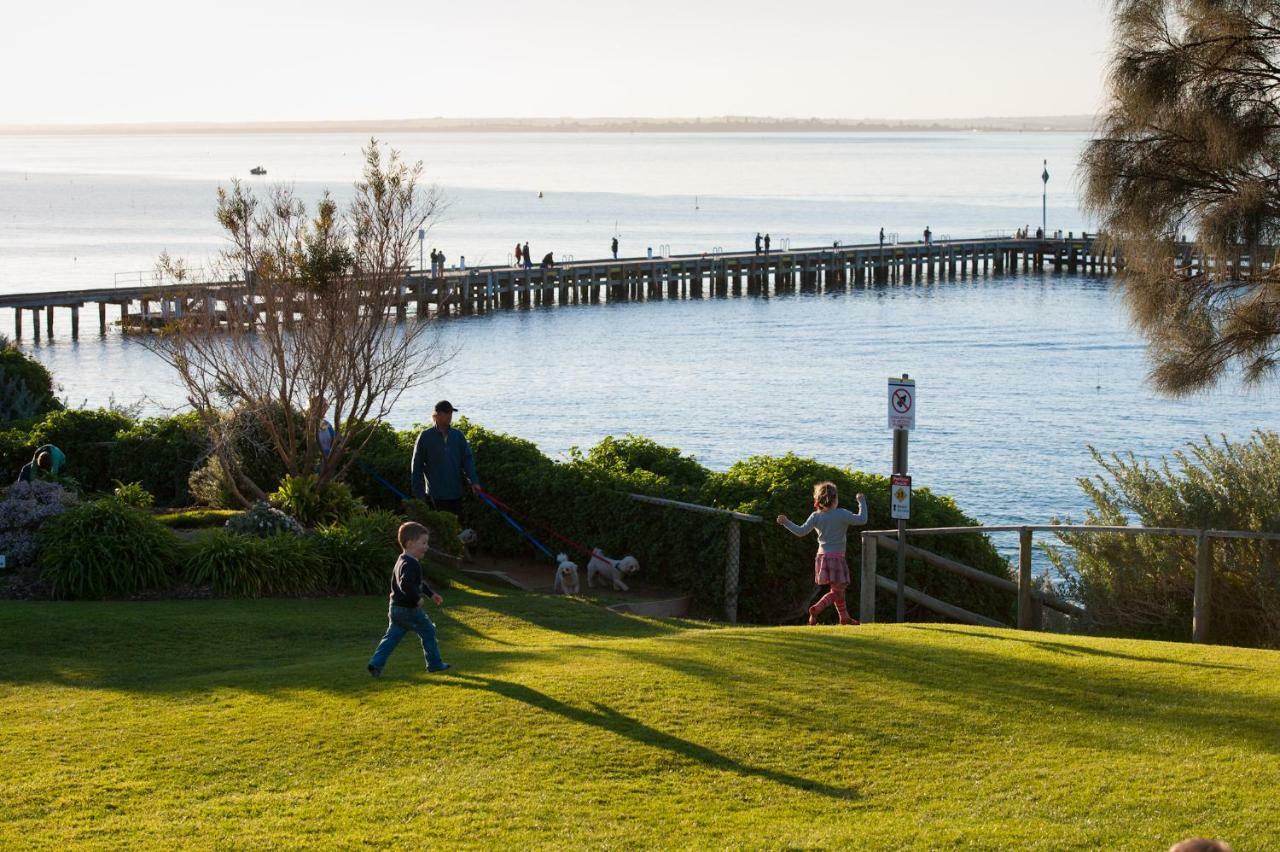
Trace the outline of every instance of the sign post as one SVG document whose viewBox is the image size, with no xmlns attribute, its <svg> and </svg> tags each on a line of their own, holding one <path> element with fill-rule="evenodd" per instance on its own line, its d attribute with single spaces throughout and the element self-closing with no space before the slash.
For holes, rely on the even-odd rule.
<svg viewBox="0 0 1280 852">
<path fill-rule="evenodd" d="M 916 427 L 916 383 L 905 373 L 899 378 L 889 378 L 888 383 L 888 426 L 894 430 L 893 475 L 891 479 L 891 515 L 897 522 L 896 620 L 899 624 L 905 621 L 905 577 L 906 555 L 905 528 L 910 516 L 910 496 L 911 480 L 908 475 L 908 432 Z"/>
</svg>

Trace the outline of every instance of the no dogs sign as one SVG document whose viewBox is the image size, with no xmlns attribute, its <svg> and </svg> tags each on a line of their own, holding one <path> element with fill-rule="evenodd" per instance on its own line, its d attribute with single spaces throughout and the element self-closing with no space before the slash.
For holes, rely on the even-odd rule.
<svg viewBox="0 0 1280 852">
<path fill-rule="evenodd" d="M 892 429 L 901 429 L 914 430 L 916 421 L 916 389 L 914 380 L 906 378 L 889 378 L 888 383 L 888 426 Z"/>
<path fill-rule="evenodd" d="M 904 475 L 892 475 L 891 480 L 891 518 L 897 520 L 910 520 L 911 483 L 911 477 Z"/>
</svg>

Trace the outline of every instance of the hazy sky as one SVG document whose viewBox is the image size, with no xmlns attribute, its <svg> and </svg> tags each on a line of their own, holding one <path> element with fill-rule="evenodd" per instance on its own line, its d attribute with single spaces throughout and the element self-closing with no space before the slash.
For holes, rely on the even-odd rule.
<svg viewBox="0 0 1280 852">
<path fill-rule="evenodd" d="M 487 2 L 228 0 L 216 3 L 67 0 L 6 4 L 0 67 L 0 124 L 163 121 L 297 120 L 454 117 L 773 115 L 801 117 L 908 118 L 1079 114 L 1097 111 L 1109 37 L 1108 0 L 898 0 L 892 3 L 857 0 L 707 0 Z"/>
</svg>

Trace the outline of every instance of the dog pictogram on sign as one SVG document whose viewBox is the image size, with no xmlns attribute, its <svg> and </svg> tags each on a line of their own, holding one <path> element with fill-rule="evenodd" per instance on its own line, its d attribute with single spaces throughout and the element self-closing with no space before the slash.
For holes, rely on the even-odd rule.
<svg viewBox="0 0 1280 852">
<path fill-rule="evenodd" d="M 912 379 L 890 378 L 888 385 L 888 427 L 894 429 L 914 429 L 915 425 L 917 404 L 915 383 Z"/>
</svg>

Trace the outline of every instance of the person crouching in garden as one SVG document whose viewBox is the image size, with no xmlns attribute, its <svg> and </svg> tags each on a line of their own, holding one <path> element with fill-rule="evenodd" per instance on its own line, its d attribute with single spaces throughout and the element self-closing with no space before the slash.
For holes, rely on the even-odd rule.
<svg viewBox="0 0 1280 852">
<path fill-rule="evenodd" d="M 429 532 L 423 525 L 408 521 L 398 528 L 398 541 L 402 550 L 393 570 L 388 615 L 389 625 L 366 668 L 373 677 L 379 677 L 389 657 L 406 633 L 415 631 L 420 638 L 428 672 L 440 672 L 451 667 L 441 659 L 434 624 L 421 608 L 422 597 L 425 593 L 438 607 L 444 600 L 425 583 L 420 562 L 429 546 Z"/>
<path fill-rule="evenodd" d="M 818 616 L 830 605 L 834 604 L 841 624 L 858 625 L 858 621 L 850 617 L 847 611 L 845 592 L 851 580 L 846 555 L 848 527 L 867 524 L 868 515 L 864 495 L 860 493 L 856 495 L 858 510 L 856 514 L 840 507 L 837 486 L 829 481 L 816 484 L 814 491 L 814 511 L 803 525 L 797 526 L 784 515 L 777 516 L 777 523 L 801 538 L 816 529 L 818 536 L 818 551 L 815 561 L 815 584 L 828 586 L 828 592 L 809 609 L 808 625 L 816 625 Z"/>
</svg>

